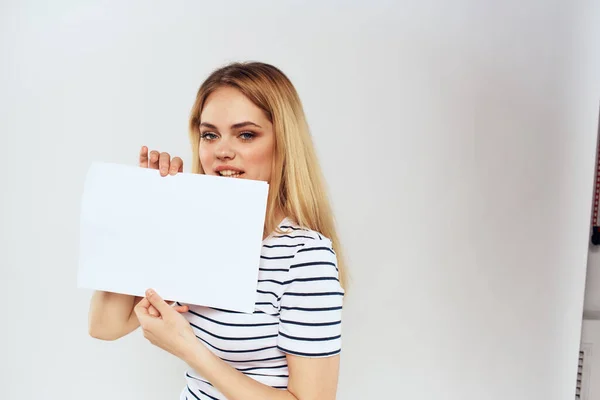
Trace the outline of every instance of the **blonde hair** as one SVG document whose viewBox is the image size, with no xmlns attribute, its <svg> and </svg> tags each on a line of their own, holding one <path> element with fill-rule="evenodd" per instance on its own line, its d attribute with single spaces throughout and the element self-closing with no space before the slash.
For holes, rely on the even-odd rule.
<svg viewBox="0 0 600 400">
<path fill-rule="evenodd" d="M 347 273 L 331 207 L 326 191 L 324 179 L 317 157 L 301 101 L 294 86 L 285 74 L 277 68 L 269 64 L 258 62 L 235 62 L 219 68 L 212 72 L 199 88 L 191 113 L 189 124 L 190 137 L 193 156 L 192 173 L 204 174 L 199 158 L 200 124 L 200 116 L 208 96 L 219 88 L 224 86 L 236 88 L 258 107 L 262 110 L 273 125 L 275 140 L 274 155 L 267 204 L 268 212 L 265 221 L 265 232 L 279 232 L 275 210 L 281 210 L 285 216 L 301 226 L 316 231 L 330 239 L 337 258 L 340 283 L 344 288 L 347 280 Z"/>
</svg>

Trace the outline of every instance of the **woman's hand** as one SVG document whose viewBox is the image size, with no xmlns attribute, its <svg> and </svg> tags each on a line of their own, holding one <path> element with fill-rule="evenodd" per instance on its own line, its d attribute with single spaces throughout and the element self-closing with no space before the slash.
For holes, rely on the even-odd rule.
<svg viewBox="0 0 600 400">
<path fill-rule="evenodd" d="M 134 308 L 145 338 L 155 345 L 183 360 L 197 349 L 201 345 L 187 320 L 176 310 L 167 303 L 153 290 L 150 289 L 146 291 L 146 295 Z M 150 307 L 155 308 L 158 312 L 158 316 L 152 315 L 149 311 Z"/>
<path fill-rule="evenodd" d="M 145 168 L 158 169 L 161 176 L 174 175 L 183 171 L 183 160 L 179 157 L 175 157 L 171 160 L 169 153 L 163 152 L 159 153 L 158 151 L 154 150 L 148 153 L 148 149 L 146 146 L 142 146 L 139 157 L 139 166 Z"/>
</svg>

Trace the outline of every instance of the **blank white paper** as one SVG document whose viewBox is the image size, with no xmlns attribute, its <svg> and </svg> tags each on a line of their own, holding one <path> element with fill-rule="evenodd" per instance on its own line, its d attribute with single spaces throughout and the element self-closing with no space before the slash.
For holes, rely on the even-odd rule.
<svg viewBox="0 0 600 400">
<path fill-rule="evenodd" d="M 147 288 L 154 288 L 164 299 L 249 313 L 253 312 L 254 308 L 268 191 L 267 182 L 185 173 L 162 177 L 157 170 L 109 163 L 96 162 L 91 165 L 86 177 L 81 207 L 80 243 L 78 287 L 141 296 Z"/>
</svg>

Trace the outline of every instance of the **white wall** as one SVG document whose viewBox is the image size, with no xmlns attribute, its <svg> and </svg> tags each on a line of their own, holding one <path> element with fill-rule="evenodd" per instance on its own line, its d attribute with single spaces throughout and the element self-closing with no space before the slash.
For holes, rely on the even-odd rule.
<svg viewBox="0 0 600 400">
<path fill-rule="evenodd" d="M 382 1 L 377 4 L 278 2 L 51 2 L 14 0 L 0 5 L 0 147 L 2 153 L 0 233 L 1 299 L 4 306 L 0 337 L 0 399 L 42 398 L 49 399 L 118 399 L 176 399 L 183 384 L 183 364 L 145 342 L 138 333 L 114 343 L 102 343 L 86 336 L 89 293 L 76 289 L 79 198 L 86 169 L 93 159 L 134 164 L 140 144 L 182 155 L 189 166 L 186 126 L 195 91 L 210 70 L 229 60 L 259 59 L 280 66 L 294 81 L 303 99 L 327 177 L 353 274 L 344 323 L 344 350 L 339 399 L 527 399 L 560 400 L 573 398 L 580 333 L 600 84 L 600 5 L 592 0 L 508 1 Z"/>
</svg>

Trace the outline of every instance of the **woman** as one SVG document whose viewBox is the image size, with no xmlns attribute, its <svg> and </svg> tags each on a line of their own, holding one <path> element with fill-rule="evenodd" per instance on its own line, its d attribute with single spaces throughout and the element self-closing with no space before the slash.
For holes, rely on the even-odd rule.
<svg viewBox="0 0 600 400">
<path fill-rule="evenodd" d="M 140 327 L 150 342 L 180 358 L 191 367 L 186 373 L 187 384 L 181 394 L 181 399 L 278 400 L 334 399 L 336 394 L 341 346 L 341 316 L 344 291 L 344 267 L 330 207 L 325 191 L 323 180 L 301 103 L 291 81 L 278 69 L 265 63 L 232 63 L 213 72 L 201 86 L 191 113 L 189 125 L 193 156 L 192 172 L 234 178 L 260 180 L 270 183 L 254 314 L 246 314 L 188 304 L 166 302 L 150 288 L 144 298 L 97 291 L 93 295 L 90 312 L 90 334 L 97 338 L 113 341 Z M 162 177 L 184 171 L 182 159 L 142 147 L 139 165 L 160 170 Z M 210 208 L 218 205 L 203 204 L 198 198 L 200 209 L 210 212 Z"/>
</svg>

